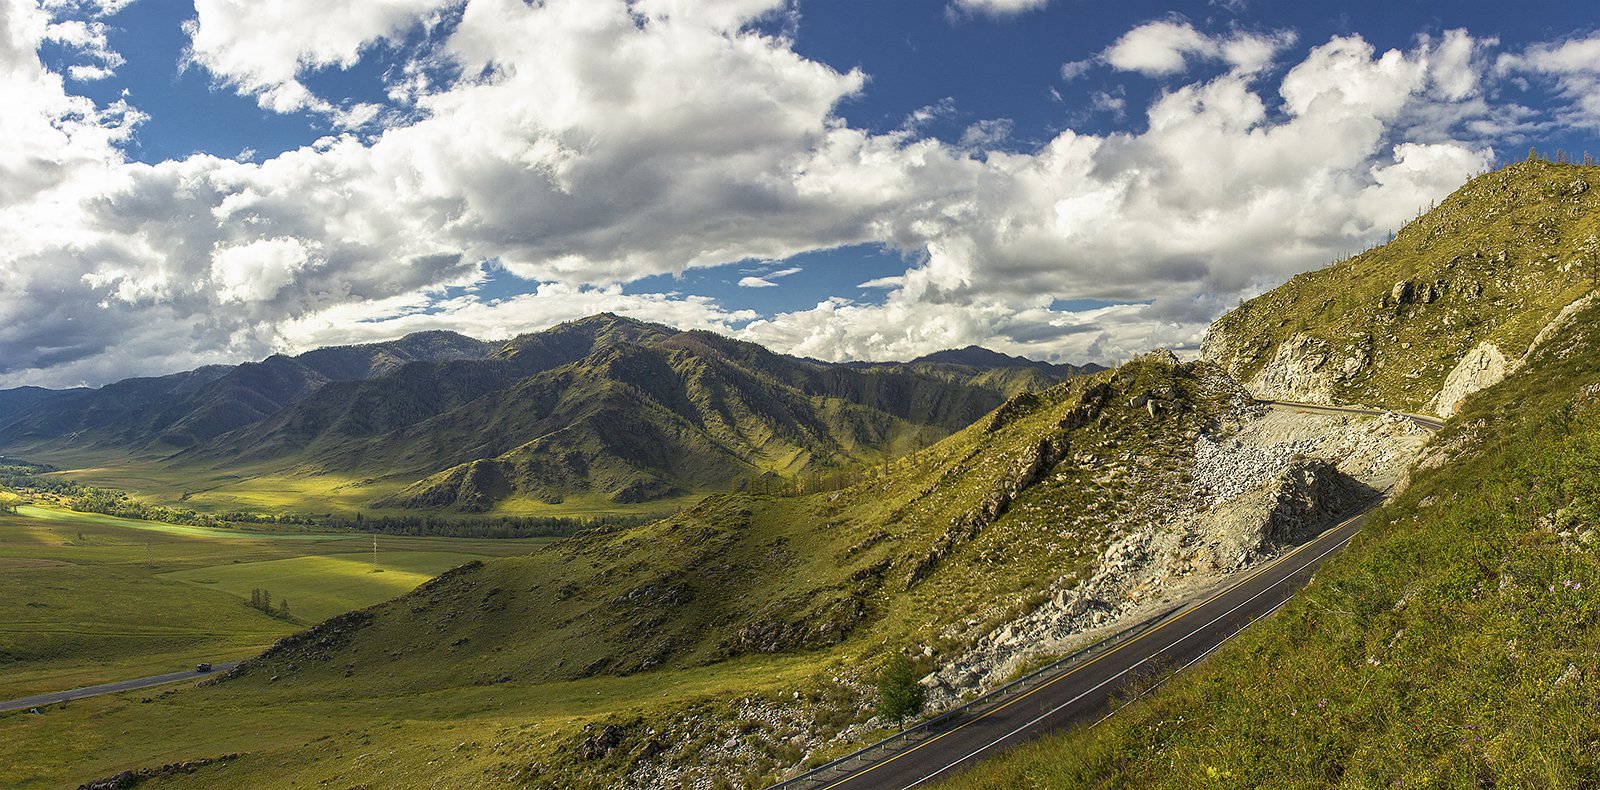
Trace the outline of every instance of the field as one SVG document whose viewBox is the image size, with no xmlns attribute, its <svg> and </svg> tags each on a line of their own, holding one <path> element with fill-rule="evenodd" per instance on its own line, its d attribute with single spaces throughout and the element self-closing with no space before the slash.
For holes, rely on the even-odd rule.
<svg viewBox="0 0 1600 790">
<path fill-rule="evenodd" d="M 170 671 L 202 661 L 222 661 L 252 655 L 277 639 L 324 618 L 400 595 L 438 572 L 476 558 L 526 552 L 542 540 L 506 541 L 382 536 L 379 540 L 379 573 L 373 573 L 371 536 L 353 533 L 249 532 L 180 526 L 25 506 L 18 515 L 0 515 L 0 700 Z M 247 606 L 252 588 L 264 588 L 290 603 L 290 618 L 270 617 Z"/>
</svg>

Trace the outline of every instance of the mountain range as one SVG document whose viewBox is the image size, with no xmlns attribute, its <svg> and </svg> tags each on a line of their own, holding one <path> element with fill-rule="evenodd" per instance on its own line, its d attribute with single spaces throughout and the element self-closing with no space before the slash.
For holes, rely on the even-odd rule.
<svg viewBox="0 0 1600 790">
<path fill-rule="evenodd" d="M 112 468 L 133 462 L 154 475 L 184 479 L 184 498 L 199 505 L 272 479 L 315 492 L 317 481 L 329 481 L 359 508 L 477 512 L 560 508 L 571 500 L 587 507 L 636 506 L 767 480 L 785 480 L 865 464 L 936 441 L 967 425 L 1012 395 L 1097 369 L 1040 363 L 976 348 L 934 354 L 908 363 L 830 364 L 777 355 L 755 344 L 602 314 L 496 344 L 445 332 L 419 333 L 388 343 L 330 348 L 230 367 L 214 366 L 162 377 L 130 379 L 92 390 L 47 391 L 30 388 L 0 392 L 0 446 L 7 454 L 69 466 Z M 284 507 L 314 508 L 308 497 L 290 498 Z"/>
</svg>

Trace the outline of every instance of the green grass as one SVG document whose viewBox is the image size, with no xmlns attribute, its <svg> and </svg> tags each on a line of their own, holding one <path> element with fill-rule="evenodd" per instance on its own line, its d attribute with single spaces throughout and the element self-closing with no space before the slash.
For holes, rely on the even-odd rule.
<svg viewBox="0 0 1600 790">
<path fill-rule="evenodd" d="M 1590 291 L 1600 273 L 1600 251 L 1593 241 L 1600 232 L 1600 189 L 1575 189 L 1574 184 L 1600 184 L 1600 168 L 1530 161 L 1475 178 L 1435 208 L 1400 230 L 1394 241 L 1322 269 L 1303 273 L 1216 321 L 1206 341 L 1207 353 L 1246 383 L 1273 359 L 1279 346 L 1298 332 L 1319 341 L 1327 358 L 1318 374 L 1331 374 L 1329 393 L 1335 402 L 1371 404 L 1415 412 L 1425 411 L 1458 361 L 1480 342 L 1492 342 L 1513 362 L 1521 356 L 1540 330 L 1571 302 Z M 1439 287 L 1441 294 L 1430 303 L 1395 304 L 1391 292 L 1401 282 Z M 1344 362 L 1365 356 L 1370 363 L 1351 376 L 1339 375 Z"/>
<path fill-rule="evenodd" d="M 608 531 L 464 570 L 372 610 L 372 623 L 347 632 L 327 631 L 269 658 L 221 687 L 169 697 L 148 742 L 104 747 L 104 736 L 135 725 L 138 711 L 105 713 L 102 706 L 60 713 L 54 732 L 108 749 L 112 755 L 61 760 L 41 739 L 21 738 L 16 752 L 39 782 L 72 781 L 117 769 L 246 750 L 251 756 L 223 770 L 236 782 L 384 784 L 398 767 L 464 786 L 512 780 L 552 788 L 616 783 L 657 737 L 688 750 L 677 757 L 715 775 L 693 751 L 737 737 L 750 745 L 748 761 L 728 768 L 735 783 L 756 783 L 803 756 L 787 743 L 791 731 L 740 719 L 737 701 L 753 695 L 812 705 L 821 732 L 831 734 L 870 715 L 871 703 L 833 678 L 869 678 L 888 651 L 927 645 L 942 655 L 1038 602 L 1037 589 L 1067 572 L 1084 570 L 1139 503 L 1191 495 L 1171 460 L 1220 406 L 1193 371 L 1154 358 L 1028 396 L 922 453 L 864 473 L 850 488 L 801 496 L 722 495 L 659 522 Z M 305 560 L 277 558 L 228 568 L 212 563 L 165 576 L 243 591 L 276 578 L 278 569 L 305 567 Z M 579 759 L 586 724 L 620 726 L 627 733 L 617 757 Z M 1154 390 L 1182 407 L 1158 419 L 1131 403 Z M 1040 454 L 1069 452 L 1072 458 L 1035 480 L 1024 472 Z M 1130 483 L 1109 486 L 1096 478 L 1105 467 L 1125 467 Z M 216 732 L 220 709 L 245 732 L 225 737 Z M 0 718 L 0 739 L 36 725 Z M 1001 516 L 983 511 L 1002 492 L 1011 500 Z M 459 758 L 450 749 L 477 742 L 482 752 Z M 544 702 L 558 697 L 572 703 L 558 712 Z M 616 689 L 588 698 L 578 689 Z"/>
<path fill-rule="evenodd" d="M 529 551 L 545 541 L 533 540 L 502 541 L 381 536 L 380 573 L 371 573 L 370 536 L 350 533 L 252 532 L 181 526 L 26 506 L 16 515 L 0 515 L 0 698 L 10 698 L 171 671 L 196 663 L 246 657 L 315 620 L 402 594 L 438 572 L 470 560 Z M 244 605 L 256 585 L 290 599 L 294 623 L 268 617 Z"/>
<path fill-rule="evenodd" d="M 425 778 L 439 786 L 471 786 L 523 776 L 559 744 L 581 734 L 581 724 L 596 715 L 662 715 L 697 700 L 759 694 L 798 681 L 813 670 L 806 658 L 763 657 L 710 668 L 547 684 L 505 684 L 488 687 L 458 687 L 402 696 L 326 695 L 276 687 L 243 693 L 227 685 L 201 689 L 178 687 L 147 705 L 138 702 L 147 692 L 100 697 L 51 708 L 44 716 L 0 713 L 0 732 L 9 759 L 0 760 L 0 786 L 22 788 L 67 786 L 113 774 L 130 766 L 148 766 L 231 753 L 246 753 L 239 762 L 156 785 L 174 787 L 351 785 L 404 786 Z"/>
<path fill-rule="evenodd" d="M 466 556 L 459 552 L 380 551 L 375 573 L 372 554 L 364 551 L 208 567 L 163 574 L 162 578 L 185 582 L 249 599 L 252 589 L 266 589 L 274 593 L 274 601 L 288 600 L 292 615 L 301 621 L 316 622 L 341 613 L 402 595 L 440 573 L 464 562 Z"/>
<path fill-rule="evenodd" d="M 1378 512 L 1342 555 L 1332 559 L 1289 605 L 1144 701 L 1125 708 L 1102 726 L 1046 739 L 952 779 L 950 787 L 1586 787 L 1600 771 L 1600 434 L 1600 310 L 1588 309 L 1548 343 L 1522 372 L 1475 397 L 1437 438 L 1413 484 L 1397 501 Z"/>
</svg>

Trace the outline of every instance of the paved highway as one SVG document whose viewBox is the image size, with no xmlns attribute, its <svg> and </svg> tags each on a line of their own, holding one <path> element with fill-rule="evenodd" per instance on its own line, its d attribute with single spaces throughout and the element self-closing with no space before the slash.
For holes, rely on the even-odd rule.
<svg viewBox="0 0 1600 790">
<path fill-rule="evenodd" d="M 232 669 L 238 662 L 215 664 L 211 673 L 201 673 L 191 670 L 111 683 L 0 702 L 0 712 L 37 707 L 111 693 L 134 690 L 189 680 L 200 680 Z"/>
<path fill-rule="evenodd" d="M 1097 721 L 1109 715 L 1111 699 L 1127 697 L 1133 683 L 1172 670 L 1183 670 L 1208 655 L 1248 625 L 1276 610 L 1309 581 L 1318 566 L 1359 532 L 1369 512 L 1365 510 L 1270 563 L 1256 569 L 1227 589 L 1096 657 L 1068 669 L 1054 679 L 982 713 L 945 722 L 925 740 L 871 762 L 799 785 L 828 790 L 868 790 L 913 788 L 933 784 L 964 767 L 1046 733 L 1080 723 Z M 1369 415 L 1381 413 L 1370 410 L 1275 402 L 1265 402 L 1274 408 Z M 1443 423 L 1437 419 L 1416 415 L 1404 415 L 1420 426 L 1436 431 Z"/>
<path fill-rule="evenodd" d="M 1297 411 L 1317 413 L 1344 414 L 1363 416 L 1375 416 L 1390 412 L 1353 407 L 1330 406 L 1282 401 L 1263 400 L 1259 402 L 1270 407 L 1291 411 Z M 1434 431 L 1441 429 L 1444 425 L 1444 421 L 1437 417 L 1399 412 L 1394 412 L 1423 428 Z"/>
</svg>

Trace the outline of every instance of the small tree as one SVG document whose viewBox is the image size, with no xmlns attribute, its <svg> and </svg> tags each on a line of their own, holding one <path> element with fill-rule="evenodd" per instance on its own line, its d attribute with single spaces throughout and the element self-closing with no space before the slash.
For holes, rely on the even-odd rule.
<svg viewBox="0 0 1600 790">
<path fill-rule="evenodd" d="M 898 728 L 906 718 L 921 713 L 925 700 L 925 690 L 919 683 L 910 659 L 897 651 L 885 665 L 880 675 L 878 685 L 879 698 L 877 713 L 881 719 L 894 719 Z"/>
<path fill-rule="evenodd" d="M 7 490 L 0 490 L 0 512 L 16 514 L 19 508 L 25 501 L 22 497 L 14 492 Z"/>
<path fill-rule="evenodd" d="M 290 617 L 290 613 L 289 606 L 286 599 L 280 599 L 277 613 L 280 618 L 287 619 Z"/>
</svg>

